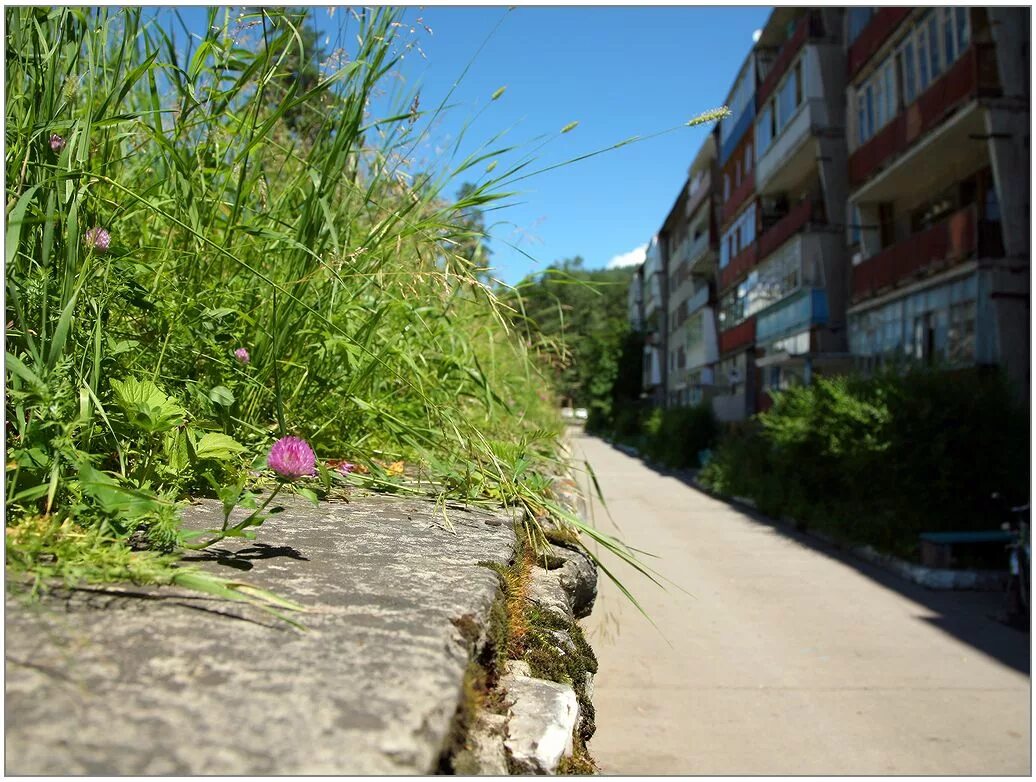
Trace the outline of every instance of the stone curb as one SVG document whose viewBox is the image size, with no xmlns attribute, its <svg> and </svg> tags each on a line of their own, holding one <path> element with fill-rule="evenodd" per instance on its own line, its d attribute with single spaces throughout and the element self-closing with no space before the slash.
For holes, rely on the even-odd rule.
<svg viewBox="0 0 1036 782">
<path fill-rule="evenodd" d="M 463 696 L 466 667 L 479 654 L 500 589 L 498 576 L 480 562 L 506 563 L 513 558 L 515 537 L 510 514 L 449 507 L 452 531 L 444 525 L 441 508 L 426 500 L 356 493 L 346 502 L 323 502 L 316 508 L 297 498 L 285 497 L 285 511 L 264 524 L 256 541 L 226 541 L 194 562 L 205 570 L 254 584 L 305 605 L 303 633 L 248 607 L 169 587 L 107 586 L 52 593 L 35 603 L 25 603 L 8 590 L 6 617 L 6 772 L 13 775 L 374 775 L 429 774 L 437 771 Z M 207 501 L 190 508 L 186 522 L 201 529 L 220 524 L 219 504 Z"/>
<path fill-rule="evenodd" d="M 575 732 L 587 737 L 593 733 L 592 715 L 582 714 L 574 686 L 533 677 L 529 665 L 523 661 L 510 660 L 496 685 L 508 704 L 506 716 L 479 715 L 465 741 L 467 748 L 454 760 L 454 767 L 481 775 L 499 775 L 507 767 L 517 774 L 554 774 L 563 758 L 573 756 Z M 540 607 L 573 622 L 591 613 L 597 592 L 597 570 L 590 558 L 576 549 L 553 544 L 545 561 L 538 561 L 531 570 L 527 598 Z M 585 516 L 585 505 L 570 474 L 555 477 L 554 489 L 560 501 L 575 513 Z M 566 631 L 553 631 L 559 648 L 571 649 L 575 646 Z M 582 686 L 588 698 L 592 695 L 593 675 L 588 672 Z"/>
</svg>

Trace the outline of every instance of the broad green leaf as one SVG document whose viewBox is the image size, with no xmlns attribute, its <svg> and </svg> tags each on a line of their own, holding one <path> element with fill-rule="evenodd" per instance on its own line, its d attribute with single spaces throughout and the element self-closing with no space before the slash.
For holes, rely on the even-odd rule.
<svg viewBox="0 0 1036 782">
<path fill-rule="evenodd" d="M 225 407 L 229 407 L 234 403 L 235 398 L 232 392 L 224 386 L 220 385 L 212 388 L 209 393 L 209 399 L 214 403 Z"/>
<path fill-rule="evenodd" d="M 106 513 L 132 518 L 138 517 L 158 509 L 163 503 L 159 498 L 145 492 L 121 485 L 115 478 L 86 464 L 79 466 L 79 480 L 82 491 L 96 501 Z"/>
<path fill-rule="evenodd" d="M 143 381 L 133 378 L 122 380 L 112 380 L 111 385 L 116 397 L 116 403 L 124 413 L 130 424 L 149 433 L 156 433 L 166 431 L 182 424 L 184 420 L 185 410 L 166 396 L 156 384 L 150 381 Z"/>
<path fill-rule="evenodd" d="M 198 460 L 206 459 L 228 460 L 246 450 L 245 447 L 229 436 L 221 433 L 206 432 L 198 440 L 195 447 Z"/>
</svg>

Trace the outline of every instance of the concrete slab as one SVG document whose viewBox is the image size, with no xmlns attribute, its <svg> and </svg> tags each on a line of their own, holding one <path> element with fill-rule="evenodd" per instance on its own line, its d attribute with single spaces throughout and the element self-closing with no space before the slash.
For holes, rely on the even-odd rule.
<svg viewBox="0 0 1036 782">
<path fill-rule="evenodd" d="M 7 774 L 182 775 L 424 774 L 434 771 L 458 701 L 470 646 L 453 622 L 460 620 L 466 632 L 483 626 L 498 588 L 497 576 L 478 561 L 506 562 L 513 554 L 514 530 L 507 515 L 457 509 L 448 511 L 455 533 L 445 529 L 441 512 L 428 501 L 379 496 L 324 503 L 318 508 L 289 497 L 285 511 L 259 528 L 257 542 L 231 540 L 218 546 L 226 555 L 215 561 L 203 554 L 205 569 L 265 587 L 307 606 L 304 634 L 252 609 L 173 589 L 99 589 L 49 597 L 33 605 L 8 596 L 6 620 L 6 770 Z M 219 526 L 218 505 L 206 502 L 188 510 L 192 526 Z"/>
</svg>

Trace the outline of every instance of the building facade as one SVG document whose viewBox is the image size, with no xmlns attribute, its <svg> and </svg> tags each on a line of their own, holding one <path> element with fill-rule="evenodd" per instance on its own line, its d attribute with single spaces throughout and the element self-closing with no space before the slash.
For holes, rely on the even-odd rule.
<svg viewBox="0 0 1036 782">
<path fill-rule="evenodd" d="M 644 262 L 640 271 L 642 277 L 643 319 L 642 324 L 645 339 L 643 361 L 643 387 L 645 395 L 655 404 L 664 405 L 666 398 L 667 368 L 667 346 L 666 331 L 668 294 L 666 283 L 666 268 L 657 235 L 648 244 Z"/>
<path fill-rule="evenodd" d="M 783 8 L 775 8 L 744 61 L 728 94 L 729 116 L 720 121 L 695 158 L 686 185 L 659 230 L 643 272 L 644 324 L 651 334 L 645 346 L 645 390 L 658 404 L 681 405 L 710 402 L 719 420 L 738 421 L 770 406 L 772 392 L 810 381 L 819 373 L 868 372 L 887 364 L 916 362 L 948 367 L 1003 365 L 1022 396 L 1029 393 L 1030 202 L 1029 103 L 1030 11 L 1025 8 Z M 657 277 L 655 321 L 648 315 L 651 281 Z M 649 378 L 648 353 L 658 349 L 654 365 Z"/>
<path fill-rule="evenodd" d="M 914 361 L 953 367 L 1000 364 L 1028 396 L 1029 380 L 1029 23 L 1028 8 L 854 9 L 847 50 L 850 81 L 847 90 L 851 229 L 847 238 L 850 254 L 849 341 L 857 366 L 865 370 L 891 362 Z"/>
</svg>

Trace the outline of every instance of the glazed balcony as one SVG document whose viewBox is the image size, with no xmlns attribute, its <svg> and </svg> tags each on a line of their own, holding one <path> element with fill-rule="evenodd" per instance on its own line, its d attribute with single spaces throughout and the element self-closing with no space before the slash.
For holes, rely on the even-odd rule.
<svg viewBox="0 0 1036 782">
<path fill-rule="evenodd" d="M 821 325 L 827 322 L 828 316 L 827 298 L 824 290 L 817 288 L 801 288 L 757 315 L 756 336 L 757 342 L 767 342 L 782 338 L 816 325 Z"/>
<path fill-rule="evenodd" d="M 849 183 L 852 188 L 859 187 L 880 172 L 895 165 L 897 160 L 921 141 L 923 137 L 943 124 L 953 112 L 979 97 L 994 96 L 1000 92 L 995 52 L 990 44 L 972 44 L 951 66 L 912 103 L 904 108 L 895 118 L 851 154 L 849 160 Z"/>
<path fill-rule="evenodd" d="M 697 210 L 712 194 L 713 183 L 711 173 L 707 171 L 695 189 L 689 193 L 685 214 L 690 218 Z"/>
<path fill-rule="evenodd" d="M 756 113 L 755 107 L 756 103 L 754 95 L 742 111 L 726 141 L 722 143 L 719 158 L 719 163 L 721 167 L 725 165 L 744 137 L 746 132 L 753 126 Z"/>
<path fill-rule="evenodd" d="M 978 220 L 976 207 L 971 205 L 953 213 L 941 221 L 887 248 L 852 268 L 852 299 L 856 302 L 908 283 L 918 278 L 950 268 L 974 257 L 1000 257 L 1003 253 L 999 222 Z"/>
<path fill-rule="evenodd" d="M 796 57 L 808 40 L 812 38 L 822 37 L 824 32 L 820 13 L 816 11 L 807 11 L 798 21 L 792 34 L 781 47 L 776 58 L 758 89 L 756 103 L 761 106 L 772 95 L 781 79 L 787 72 Z"/>
<path fill-rule="evenodd" d="M 788 212 L 761 235 L 758 240 L 758 254 L 759 262 L 763 261 L 793 236 L 805 230 L 814 223 L 823 223 L 823 210 L 821 205 L 808 198 L 800 201 L 791 207 Z"/>
<path fill-rule="evenodd" d="M 734 188 L 729 197 L 723 205 L 720 212 L 720 221 L 724 226 L 736 217 L 741 206 L 755 194 L 755 169 L 744 175 L 740 184 Z"/>
<path fill-rule="evenodd" d="M 830 125 L 826 101 L 821 98 L 813 97 L 804 100 L 790 120 L 758 158 L 755 168 L 757 191 L 761 194 L 781 192 L 802 179 L 804 172 L 816 167 L 817 150 L 807 142 Z"/>
<path fill-rule="evenodd" d="M 734 257 L 725 267 L 720 270 L 720 283 L 719 288 L 722 292 L 728 288 L 758 263 L 758 242 L 754 242 Z"/>
<path fill-rule="evenodd" d="M 850 81 L 909 16 L 914 9 L 910 8 L 882 8 L 877 10 L 867 25 L 849 47 L 847 59 L 848 74 Z"/>
<path fill-rule="evenodd" d="M 700 272 L 706 264 L 704 263 L 709 257 L 709 253 L 713 248 L 711 238 L 711 231 L 705 231 L 696 239 L 691 241 L 688 246 L 687 256 L 691 272 Z"/>
</svg>

